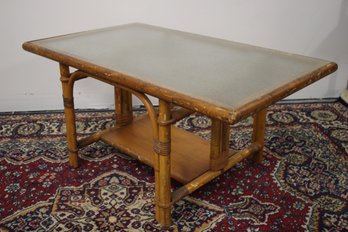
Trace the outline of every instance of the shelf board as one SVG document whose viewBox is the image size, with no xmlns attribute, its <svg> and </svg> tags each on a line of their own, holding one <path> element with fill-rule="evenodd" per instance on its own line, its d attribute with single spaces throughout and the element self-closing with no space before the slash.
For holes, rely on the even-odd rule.
<svg viewBox="0 0 348 232">
<path fill-rule="evenodd" d="M 207 171 L 209 167 L 210 142 L 182 129 L 172 126 L 171 131 L 172 138 L 171 143 L 171 176 L 176 180 L 184 184 L 185 184 Z M 153 143 L 152 130 L 148 116 L 144 116 L 134 120 L 132 124 L 119 128 L 114 128 L 106 132 L 101 136 L 101 140 L 115 147 L 129 155 L 134 157 L 144 163 L 153 167 L 154 159 Z"/>
</svg>

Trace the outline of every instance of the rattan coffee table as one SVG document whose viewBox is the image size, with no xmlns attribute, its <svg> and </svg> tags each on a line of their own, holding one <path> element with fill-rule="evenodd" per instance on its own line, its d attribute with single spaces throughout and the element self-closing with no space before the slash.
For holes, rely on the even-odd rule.
<svg viewBox="0 0 348 232">
<path fill-rule="evenodd" d="M 72 34 L 23 43 L 23 49 L 59 62 L 63 94 L 64 108 L 66 120 L 69 160 L 71 167 L 79 167 L 78 149 L 100 140 L 109 144 L 153 167 L 155 171 L 155 197 L 156 219 L 162 226 L 169 226 L 171 222 L 171 209 L 173 204 L 221 174 L 248 156 L 252 156 L 255 161 L 260 162 L 262 157 L 266 116 L 266 107 L 335 71 L 338 67 L 335 63 L 317 59 L 189 33 L 136 23 Z M 115 98 L 115 126 L 82 139 L 78 141 L 76 134 L 73 89 L 75 81 L 90 77 L 114 86 Z M 252 143 L 241 151 L 229 150 L 230 125 L 252 115 L 254 117 Z M 211 140 L 208 141 L 181 129 L 171 126 L 176 122 L 194 112 L 198 112 L 211 118 Z M 147 109 L 147 114 L 133 119 L 132 104 L 132 95 L 138 97 Z M 184 185 L 176 190 L 171 191 L 171 177 Z M 147 96 L 152 96 L 159 99 L 158 111 Z"/>
</svg>

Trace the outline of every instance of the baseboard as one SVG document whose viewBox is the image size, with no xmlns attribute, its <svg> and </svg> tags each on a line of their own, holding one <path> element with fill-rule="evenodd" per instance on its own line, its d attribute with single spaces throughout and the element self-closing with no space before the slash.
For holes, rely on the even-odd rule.
<svg viewBox="0 0 348 232">
<path fill-rule="evenodd" d="M 340 95 L 340 99 L 346 103 L 347 105 L 348 103 L 348 90 L 344 90 L 346 91 L 342 91 L 344 92 Z"/>
<path fill-rule="evenodd" d="M 348 93 L 348 91 L 346 91 L 345 95 L 343 94 L 338 98 L 324 98 L 302 99 L 287 99 L 276 102 L 280 104 L 295 103 L 309 103 L 307 104 L 314 103 L 327 103 L 341 101 L 344 105 L 348 105 L 347 97 Z M 21 111 L 8 111 L 0 112 L 1 115 L 22 114 L 37 114 L 48 113 L 46 114 L 53 113 L 64 113 L 63 109 L 59 109 L 61 110 L 37 110 L 29 111 L 31 110 Z M 115 109 L 113 108 L 80 108 L 75 110 L 77 112 L 100 111 L 111 111 Z M 142 105 L 133 105 L 133 110 L 138 111 L 142 111 L 147 109 Z M 154 105 L 154 107 L 158 107 L 158 105 Z"/>
<path fill-rule="evenodd" d="M 334 102 L 338 101 L 338 98 L 307 98 L 303 99 L 286 99 L 278 101 L 277 103 L 327 103 Z"/>
</svg>

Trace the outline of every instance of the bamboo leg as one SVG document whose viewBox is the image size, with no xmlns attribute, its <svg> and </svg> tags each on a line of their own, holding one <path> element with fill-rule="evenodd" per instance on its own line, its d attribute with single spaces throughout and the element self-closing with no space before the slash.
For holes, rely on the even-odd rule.
<svg viewBox="0 0 348 232">
<path fill-rule="evenodd" d="M 79 164 L 78 157 L 78 150 L 76 134 L 76 128 L 75 115 L 73 95 L 73 88 L 72 90 L 73 85 L 69 85 L 69 80 L 70 76 L 69 67 L 65 65 L 61 64 L 60 63 L 60 68 L 62 87 L 64 104 L 64 108 L 66 123 L 66 127 L 67 139 L 69 155 L 69 162 L 72 167 L 77 168 Z"/>
<path fill-rule="evenodd" d="M 226 164 L 228 157 L 227 155 L 229 150 L 229 125 L 220 121 L 220 120 L 212 118 L 211 136 L 211 140 L 210 159 L 210 170 L 215 171 L 221 170 Z"/>
<path fill-rule="evenodd" d="M 264 138 L 266 122 L 266 109 L 264 109 L 255 114 L 254 118 L 253 127 L 253 135 L 252 139 L 253 143 L 258 143 L 256 144 L 260 145 L 260 150 L 254 154 L 253 158 L 254 160 L 255 161 L 259 163 L 263 160 L 263 156 Z"/>
<path fill-rule="evenodd" d="M 154 159 L 154 167 L 155 185 L 155 218 L 157 222 L 159 222 L 161 221 L 160 216 L 160 210 L 158 202 L 159 202 L 160 190 L 159 192 L 160 187 L 159 178 L 160 180 L 159 169 L 159 165 L 160 167 L 159 160 L 159 154 L 155 154 Z"/>
<path fill-rule="evenodd" d="M 159 103 L 159 115 L 158 119 L 159 123 L 158 130 L 158 139 L 159 140 L 155 141 L 154 148 L 156 155 L 155 162 L 155 196 L 156 214 L 156 218 L 162 226 L 171 226 L 171 197 L 172 199 L 171 192 L 170 165 L 170 158 L 171 136 L 171 125 L 164 123 L 171 119 L 170 106 L 166 101 L 160 100 Z"/>
<path fill-rule="evenodd" d="M 115 97 L 115 110 L 116 122 L 116 126 L 121 127 L 128 124 L 132 122 L 133 118 L 132 109 L 132 94 L 129 92 L 116 86 L 114 87 Z"/>
<path fill-rule="evenodd" d="M 229 147 L 230 131 L 230 125 L 225 123 L 222 123 L 222 140 L 221 144 L 222 148 L 222 153 L 227 154 L 229 151 Z M 225 158 L 225 162 L 228 158 L 228 157 L 227 155 Z"/>
</svg>

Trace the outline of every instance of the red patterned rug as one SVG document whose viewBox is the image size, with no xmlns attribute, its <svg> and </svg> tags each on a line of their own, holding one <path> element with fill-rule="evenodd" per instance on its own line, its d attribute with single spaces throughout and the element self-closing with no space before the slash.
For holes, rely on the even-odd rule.
<svg viewBox="0 0 348 232">
<path fill-rule="evenodd" d="M 348 231 L 348 108 L 339 102 L 322 103 L 284 103 L 273 106 L 268 110 L 265 155 L 265 160 L 260 164 L 245 160 L 221 176 L 182 200 L 175 205 L 172 213 L 174 225 L 166 230 L 162 230 L 154 221 L 154 207 L 153 203 L 154 181 L 152 169 L 101 142 L 96 143 L 81 150 L 82 165 L 77 170 L 68 167 L 63 113 L 59 112 L 0 114 L 0 231 L 251 231 Z M 101 111 L 97 112 L 85 111 L 77 114 L 79 136 L 83 136 L 111 126 L 113 122 L 113 111 Z M 177 123 L 177 126 L 193 132 L 204 138 L 209 138 L 210 120 L 204 116 L 195 114 Z M 249 118 L 232 127 L 231 147 L 238 150 L 250 143 L 252 118 Z M 179 183 L 173 182 L 173 188 L 179 187 Z"/>
</svg>

